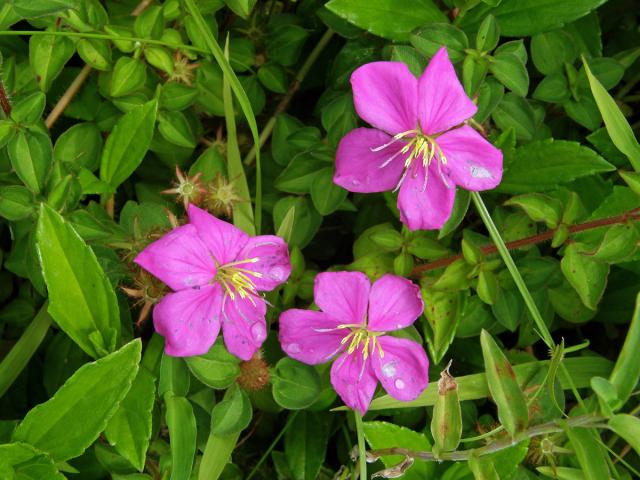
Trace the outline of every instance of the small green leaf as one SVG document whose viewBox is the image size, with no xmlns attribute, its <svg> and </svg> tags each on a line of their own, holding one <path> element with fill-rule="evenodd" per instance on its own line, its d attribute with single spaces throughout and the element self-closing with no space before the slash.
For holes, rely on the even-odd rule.
<svg viewBox="0 0 640 480">
<path fill-rule="evenodd" d="M 115 348 L 120 329 L 120 318 L 118 304 L 115 293 L 95 255 L 69 223 L 44 203 L 40 210 L 40 216 L 37 229 L 37 245 L 43 273 L 49 294 L 49 312 L 59 326 L 88 354 L 95 358 L 106 354 Z"/>
<path fill-rule="evenodd" d="M 292 474 L 294 480 L 313 480 L 317 479 L 325 457 L 329 435 L 330 420 L 326 414 L 302 411 L 297 414 L 291 426 L 285 433 L 284 446 L 287 463 Z"/>
<path fill-rule="evenodd" d="M 41 119 L 45 107 L 46 99 L 46 95 L 41 92 L 35 92 L 22 98 L 14 103 L 11 112 L 11 118 L 18 123 L 32 124 Z"/>
<path fill-rule="evenodd" d="M 156 391 L 154 377 L 144 368 L 140 368 L 129 391 L 121 403 L 117 411 L 109 421 L 105 430 L 105 435 L 110 444 L 138 470 L 142 471 L 145 465 L 146 455 L 151 435 L 152 423 L 152 412 L 154 404 Z"/>
<path fill-rule="evenodd" d="M 121 97 L 129 94 L 141 88 L 144 84 L 146 80 L 146 65 L 139 60 L 124 56 L 119 58 L 114 67 L 111 78 L 110 93 L 113 97 Z"/>
<path fill-rule="evenodd" d="M 326 216 L 337 210 L 342 203 L 347 197 L 348 191 L 339 186 L 333 182 L 333 176 L 334 172 L 333 168 L 324 168 L 316 173 L 312 182 L 310 191 L 313 204 L 316 209 L 321 215 Z"/>
<path fill-rule="evenodd" d="M 640 171 L 640 146 L 628 122 L 620 110 L 615 101 L 602 85 L 598 79 L 593 75 L 587 63 L 583 60 L 584 67 L 588 78 L 590 87 L 605 124 L 608 133 L 611 139 L 617 148 L 628 157 L 635 171 Z"/>
<path fill-rule="evenodd" d="M 272 376 L 273 392 L 273 396 L 276 402 L 284 408 L 293 410 L 302 409 L 307 407 L 314 403 L 321 390 L 321 382 L 320 377 L 314 368 L 308 365 L 299 362 L 288 357 L 283 357 L 276 365 Z"/>
<path fill-rule="evenodd" d="M 191 403 L 184 397 L 166 393 L 164 396 L 166 407 L 166 422 L 169 430 L 171 449 L 171 455 L 172 463 L 170 480 L 190 480 L 196 449 L 197 430 L 196 421 Z"/>
<path fill-rule="evenodd" d="M 52 163 L 53 150 L 49 136 L 38 131 L 25 131 L 20 132 L 11 139 L 8 144 L 7 149 L 11 163 L 16 173 L 22 182 L 33 192 L 39 194 L 43 188 Z"/>
<path fill-rule="evenodd" d="M 497 190 L 507 193 L 527 193 L 531 191 L 543 191 L 548 190 L 557 185 L 569 182 L 581 177 L 597 173 L 611 171 L 615 168 L 592 150 L 575 142 L 553 139 L 541 141 L 536 141 L 516 149 L 514 154 L 508 156 L 505 160 L 505 169 L 502 181 Z"/>
<path fill-rule="evenodd" d="M 28 443 L 48 453 L 57 461 L 64 461 L 78 456 L 97 439 L 129 390 L 137 372 L 141 351 L 141 341 L 137 339 L 124 346 L 119 350 L 99 360 L 84 365 L 70 377 L 52 398 L 32 409 L 18 426 L 13 435 L 13 440 Z"/>
<path fill-rule="evenodd" d="M 29 57 L 31 66 L 37 77 L 38 85 L 42 91 L 47 92 L 54 80 L 62 71 L 66 63 L 73 55 L 75 51 L 75 47 L 73 42 L 70 38 L 62 36 L 45 35 L 39 36 L 33 35 L 29 41 Z M 41 0 L 37 3 L 45 3 L 45 0 Z"/>
<path fill-rule="evenodd" d="M 457 27 L 448 23 L 433 23 L 427 28 L 415 34 L 412 34 L 410 38 L 411 43 L 420 53 L 429 58 L 433 57 L 440 48 L 446 47 L 450 59 L 454 64 L 464 59 L 465 55 L 464 51 L 469 47 L 468 39 L 465 33 Z"/>
<path fill-rule="evenodd" d="M 394 40 L 407 40 L 411 32 L 418 27 L 431 23 L 443 23 L 447 21 L 446 17 L 431 0 L 332 0 L 326 4 L 326 8 L 355 25 L 377 35 Z"/>
<path fill-rule="evenodd" d="M 250 400 L 246 392 L 236 384 L 227 390 L 222 401 L 214 406 L 211 415 L 211 432 L 216 435 L 223 436 L 242 431 L 248 426 L 251 421 L 253 412 Z"/>
<path fill-rule="evenodd" d="M 460 304 L 461 298 L 459 292 L 441 292 L 430 289 L 423 288 L 421 291 L 425 304 L 425 309 L 424 313 L 427 321 L 425 323 L 425 335 L 429 349 L 431 359 L 435 364 L 439 364 L 446 354 L 450 345 L 453 340 L 460 318 Z"/>
<path fill-rule="evenodd" d="M 185 359 L 188 366 L 191 371 L 196 378 L 209 387 L 217 389 L 224 389 L 230 387 L 240 374 L 239 360 L 228 352 L 221 344 L 215 343 L 207 353 L 203 355 L 188 357 Z"/>
<path fill-rule="evenodd" d="M 510 206 L 517 206 L 523 209 L 529 218 L 537 222 L 544 222 L 550 228 L 556 228 L 560 222 L 563 208 L 562 203 L 556 199 L 546 195 L 535 193 L 531 193 L 513 197 L 503 204 Z"/>
<path fill-rule="evenodd" d="M 80 39 L 76 46 L 79 54 L 83 61 L 92 67 L 98 70 L 106 71 L 110 69 L 112 58 L 111 48 L 109 44 L 106 40 L 92 39 L 86 38 L 88 39 Z"/>
<path fill-rule="evenodd" d="M 50 456 L 25 443 L 10 443 L 0 445 L 0 475 L 8 479 L 31 480 L 64 480 L 66 477 L 59 472 Z"/>
<path fill-rule="evenodd" d="M 606 454 L 601 446 L 601 442 L 597 431 L 591 429 L 579 428 L 566 428 L 565 432 L 570 442 L 572 448 L 582 469 L 585 480 L 598 480 L 611 478 L 606 458 Z"/>
<path fill-rule="evenodd" d="M 632 415 L 626 414 L 619 414 L 613 416 L 608 423 L 609 428 L 628 443 L 637 453 L 640 453 L 640 419 Z"/>
<path fill-rule="evenodd" d="M 0 187 L 0 216 L 5 218 L 10 221 L 17 221 L 28 217 L 35 211 L 35 207 L 33 195 L 27 188 L 19 185 L 12 185 Z"/>
<path fill-rule="evenodd" d="M 565 63 L 573 63 L 577 55 L 577 51 L 573 40 L 569 34 L 562 30 L 556 30 L 534 35 L 531 39 L 531 55 L 533 63 L 538 70 L 545 75 L 561 72 L 563 70 Z"/>
<path fill-rule="evenodd" d="M 582 253 L 580 244 L 574 243 L 567 246 L 561 264 L 561 268 L 564 275 L 577 292 L 585 306 L 595 311 L 605 289 L 609 272 L 609 265 L 603 262 L 600 262 Z"/>
<path fill-rule="evenodd" d="M 157 107 L 157 101 L 153 100 L 143 105 L 135 108 L 120 118 L 107 140 L 102 154 L 100 170 L 100 178 L 110 184 L 114 190 L 132 174 L 142 161 L 151 143 L 156 119 Z"/>
<path fill-rule="evenodd" d="M 179 146 L 192 149 L 196 147 L 196 138 L 188 121 L 184 115 L 178 111 L 162 112 L 158 117 L 158 129 L 162 136 L 168 141 Z"/>
<path fill-rule="evenodd" d="M 610 377 L 611 383 L 616 386 L 617 392 L 622 404 L 626 403 L 634 390 L 640 378 L 640 365 L 637 359 L 637 354 L 640 349 L 640 296 L 637 296 L 635 308 L 624 343 L 621 349 Z"/>
<path fill-rule="evenodd" d="M 503 85 L 516 94 L 523 97 L 527 95 L 529 84 L 529 77 L 525 65 L 517 55 L 512 53 L 501 53 L 494 56 L 489 65 L 489 69 L 493 74 Z"/>
</svg>

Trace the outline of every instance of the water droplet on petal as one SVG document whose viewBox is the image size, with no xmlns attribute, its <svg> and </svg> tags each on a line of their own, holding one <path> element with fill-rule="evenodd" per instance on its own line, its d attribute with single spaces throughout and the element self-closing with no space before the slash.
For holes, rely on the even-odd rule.
<svg viewBox="0 0 640 480">
<path fill-rule="evenodd" d="M 486 168 L 473 165 L 470 168 L 471 177 L 483 179 L 484 178 L 492 178 L 491 174 Z"/>
<path fill-rule="evenodd" d="M 269 275 L 273 280 L 278 281 L 282 281 L 284 276 L 284 272 L 282 268 L 280 267 L 274 267 L 270 270 Z"/>
<path fill-rule="evenodd" d="M 251 333 L 253 337 L 256 341 L 260 342 L 266 338 L 266 334 L 265 329 L 263 325 L 259 323 L 255 323 L 251 328 Z"/>
<path fill-rule="evenodd" d="M 352 179 L 352 182 L 351 180 L 352 185 L 356 186 L 360 185 L 360 181 L 356 179 Z"/>
<path fill-rule="evenodd" d="M 287 352 L 291 354 L 295 354 L 300 352 L 301 350 L 299 345 L 295 343 L 292 343 L 286 347 Z"/>
<path fill-rule="evenodd" d="M 393 377 L 396 373 L 396 369 L 394 363 L 386 363 L 382 368 L 382 372 L 385 377 Z"/>
<path fill-rule="evenodd" d="M 396 379 L 394 383 L 395 387 L 399 390 L 401 390 L 405 388 L 405 383 L 404 381 L 400 379 Z"/>
</svg>

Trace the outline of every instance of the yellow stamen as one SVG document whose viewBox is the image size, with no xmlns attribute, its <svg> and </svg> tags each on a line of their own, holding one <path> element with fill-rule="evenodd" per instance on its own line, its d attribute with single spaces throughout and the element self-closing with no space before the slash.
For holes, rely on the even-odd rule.
<svg viewBox="0 0 640 480">
<path fill-rule="evenodd" d="M 366 325 L 358 324 L 341 324 L 336 327 L 336 329 L 348 329 L 352 330 L 341 340 L 341 345 L 349 344 L 346 350 L 348 354 L 351 354 L 358 350 L 361 344 L 363 344 L 362 352 L 364 360 L 367 360 L 369 357 L 377 348 L 380 358 L 383 358 L 384 353 L 377 337 L 385 334 L 387 332 L 381 332 L 369 331 L 366 327 Z"/>
</svg>

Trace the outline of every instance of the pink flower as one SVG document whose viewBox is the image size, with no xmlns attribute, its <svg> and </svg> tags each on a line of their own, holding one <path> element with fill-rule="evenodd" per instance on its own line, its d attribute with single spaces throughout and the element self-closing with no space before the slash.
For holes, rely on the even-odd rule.
<svg viewBox="0 0 640 480">
<path fill-rule="evenodd" d="M 190 204 L 187 211 L 191 223 L 176 228 L 148 246 L 136 257 L 135 262 L 169 286 L 174 292 L 167 295 L 155 306 L 153 314 L 154 328 L 166 339 L 165 352 L 172 356 L 192 356 L 206 353 L 215 341 L 221 327 L 226 347 L 231 353 L 244 360 L 249 360 L 267 337 L 266 316 L 266 302 L 258 292 L 271 290 L 287 280 L 291 270 L 287 245 L 279 236 L 251 237 L 239 229 Z"/>
<path fill-rule="evenodd" d="M 280 317 L 280 341 L 284 351 L 293 358 L 308 364 L 320 364 L 338 356 L 331 369 L 331 383 L 346 405 L 364 414 L 368 408 L 379 380 L 387 392 L 398 400 L 407 401 L 415 400 L 428 384 L 428 359 L 422 347 L 414 341 L 387 335 L 387 331 L 402 329 L 412 324 L 423 313 L 423 303 L 418 287 L 408 280 L 394 275 L 384 275 L 372 285 L 364 274 L 359 272 L 326 272 L 316 276 L 314 292 L 315 302 L 323 311 L 293 309 L 283 312 Z"/>
<path fill-rule="evenodd" d="M 451 214 L 456 185 L 468 190 L 479 191 L 495 188 L 500 182 L 502 175 L 502 154 L 471 127 L 461 124 L 476 113 L 477 107 L 466 95 L 445 49 L 441 48 L 432 59 L 420 79 L 416 79 L 403 62 L 373 62 L 359 67 L 351 76 L 355 108 L 359 116 L 375 128 L 357 128 L 345 136 L 338 146 L 334 182 L 351 192 L 370 193 L 399 189 L 398 204 L 402 221 L 412 230 L 441 228 Z"/>
</svg>

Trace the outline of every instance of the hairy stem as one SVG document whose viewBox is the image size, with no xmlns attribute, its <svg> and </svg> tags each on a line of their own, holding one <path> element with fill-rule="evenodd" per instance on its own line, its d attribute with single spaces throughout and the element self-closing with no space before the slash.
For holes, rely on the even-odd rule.
<svg viewBox="0 0 640 480">
<path fill-rule="evenodd" d="M 636 209 L 620 215 L 574 225 L 568 226 L 569 232 L 572 234 L 605 226 L 624 223 L 631 221 L 636 221 L 640 219 L 640 210 Z M 544 242 L 551 240 L 558 229 L 553 229 L 541 233 L 520 239 L 505 243 L 506 247 L 510 250 L 519 248 Z M 462 253 L 451 256 L 420 265 L 416 266 L 412 272 L 412 276 L 416 276 L 423 272 L 446 267 L 457 260 L 463 258 Z M 496 245 L 487 245 L 480 248 L 485 255 L 498 252 Z"/>
<path fill-rule="evenodd" d="M 286 110 L 293 97 L 300 87 L 302 82 L 313 65 L 334 34 L 333 30 L 328 29 L 321 38 L 296 75 L 293 81 L 290 85 L 287 92 L 278 104 L 274 112 L 262 130 L 259 140 L 259 145 L 261 149 L 269 138 L 273 131 L 278 115 Z M 249 165 L 255 160 L 256 149 L 255 145 L 249 152 L 244 160 L 244 164 Z"/>
<path fill-rule="evenodd" d="M 491 454 L 503 450 L 523 441 L 534 437 L 556 433 L 563 432 L 565 427 L 572 428 L 580 427 L 585 428 L 606 428 L 605 418 L 594 415 L 585 415 L 566 419 L 556 420 L 535 426 L 514 435 L 488 444 L 480 448 L 441 453 L 437 456 L 429 451 L 417 451 L 401 448 L 391 448 L 374 450 L 367 453 L 368 460 L 372 462 L 383 456 L 394 455 L 400 455 L 425 461 L 467 461 L 472 455 L 481 456 Z"/>
<path fill-rule="evenodd" d="M 5 90 L 4 84 L 0 78 L 0 106 L 7 117 L 11 114 L 12 108 L 11 103 L 7 94 Z"/>
</svg>

